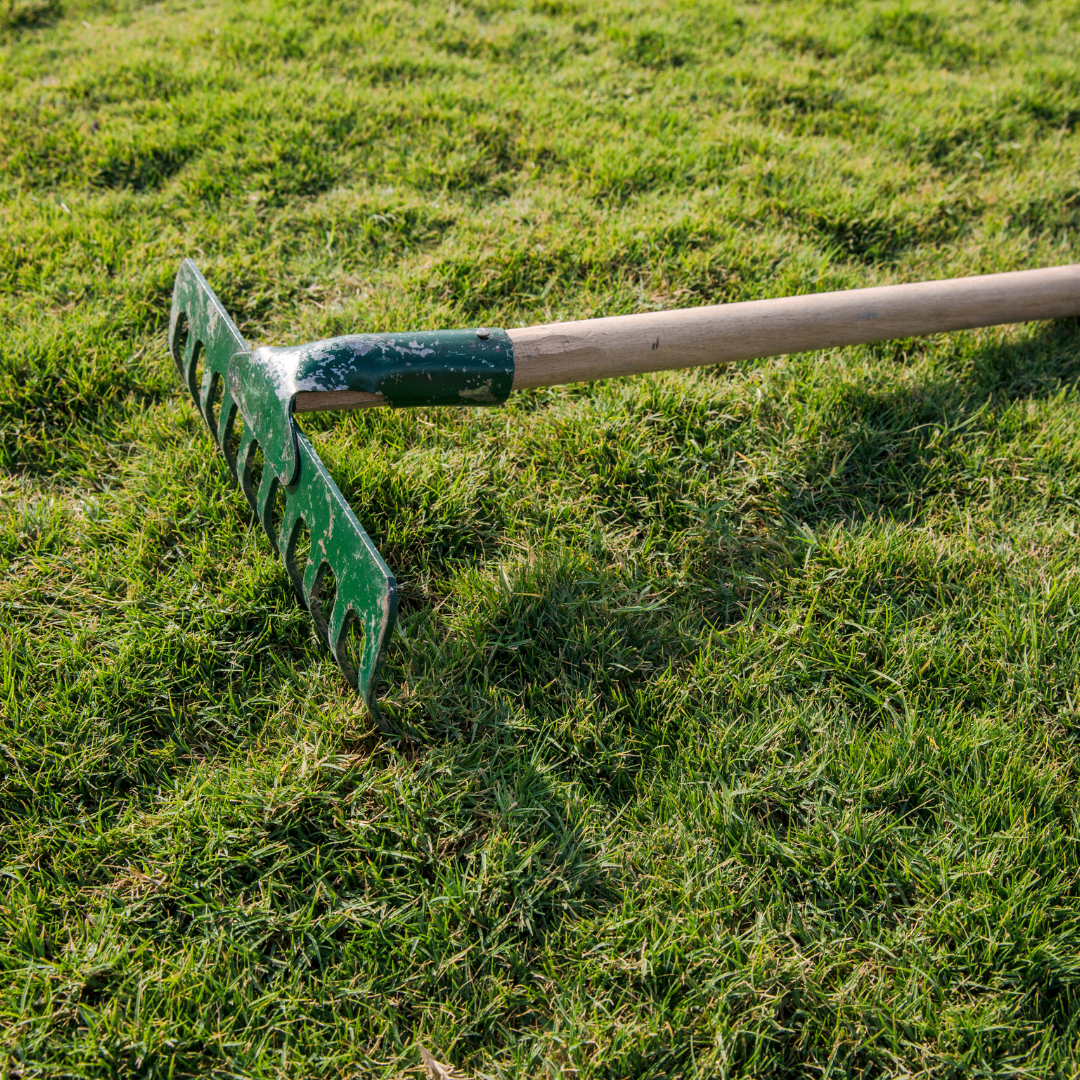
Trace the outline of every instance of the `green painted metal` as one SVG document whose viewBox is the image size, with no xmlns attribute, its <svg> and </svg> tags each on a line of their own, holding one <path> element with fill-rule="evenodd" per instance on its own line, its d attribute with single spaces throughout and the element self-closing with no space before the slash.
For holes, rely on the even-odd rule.
<svg viewBox="0 0 1080 1080">
<path fill-rule="evenodd" d="M 483 329 L 392 334 L 350 335 L 287 348 L 265 346 L 233 356 L 228 365 L 229 389 L 243 414 L 263 414 L 263 446 L 268 460 L 274 461 L 282 483 L 292 483 L 298 464 L 297 433 L 292 411 L 298 392 L 360 391 L 382 397 L 388 405 L 397 407 L 447 405 L 500 405 L 510 393 L 514 371 L 512 343 L 505 331 Z"/>
<path fill-rule="evenodd" d="M 274 369 L 275 392 L 358 391 L 380 395 L 393 407 L 452 405 L 498 405 L 505 401 L 510 392 L 514 374 L 513 351 L 509 336 L 501 329 L 429 331 L 406 334 L 378 334 L 350 335 L 289 348 L 263 347 L 254 351 L 249 362 Z"/>
<path fill-rule="evenodd" d="M 223 453 L 229 467 L 286 566 L 298 596 L 312 616 L 320 636 L 351 683 L 360 691 L 373 717 L 381 723 L 375 697 L 377 678 L 395 621 L 398 595 L 395 579 L 305 436 L 299 431 L 291 415 L 293 392 L 288 364 L 281 369 L 268 362 L 250 363 L 256 352 L 271 356 L 280 350 L 257 350 L 254 354 L 193 262 L 185 259 L 176 278 L 169 332 L 169 347 L 180 374 Z M 311 539 L 305 560 L 299 558 L 305 528 Z"/>
</svg>

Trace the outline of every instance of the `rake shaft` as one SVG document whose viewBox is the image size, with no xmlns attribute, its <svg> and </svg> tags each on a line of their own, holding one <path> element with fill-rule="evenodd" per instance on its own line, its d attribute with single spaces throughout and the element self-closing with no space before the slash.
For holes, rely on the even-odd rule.
<svg viewBox="0 0 1080 1080">
<path fill-rule="evenodd" d="M 514 347 L 515 371 L 513 390 L 720 363 L 1002 324 L 1080 315 L 1080 264 L 975 277 L 886 286 L 588 320 L 509 330 Z"/>
<path fill-rule="evenodd" d="M 681 309 L 533 326 L 506 331 L 513 348 L 513 390 L 578 382 L 721 363 L 994 325 L 1080 315 L 1080 264 L 1060 267 Z M 381 395 L 343 390 L 297 394 L 294 408 L 299 412 L 374 406 L 390 403 Z"/>
</svg>

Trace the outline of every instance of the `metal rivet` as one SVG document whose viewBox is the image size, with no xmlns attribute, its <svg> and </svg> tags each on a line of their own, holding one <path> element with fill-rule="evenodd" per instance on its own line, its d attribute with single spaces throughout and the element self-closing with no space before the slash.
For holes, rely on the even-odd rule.
<svg viewBox="0 0 1080 1080">
<path fill-rule="evenodd" d="M 483 328 L 476 330 L 476 336 L 481 339 L 488 339 L 490 335 L 490 330 Z"/>
</svg>

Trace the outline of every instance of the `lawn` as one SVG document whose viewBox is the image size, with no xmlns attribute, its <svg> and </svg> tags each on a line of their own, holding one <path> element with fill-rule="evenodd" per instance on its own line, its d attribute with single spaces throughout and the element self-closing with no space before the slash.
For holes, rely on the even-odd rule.
<svg viewBox="0 0 1080 1080">
<path fill-rule="evenodd" d="M 1080 332 L 1070 319 L 513 395 L 505 408 L 306 415 L 303 426 L 400 581 L 403 611 L 385 670 L 382 706 L 397 735 L 380 734 L 325 653 L 177 378 L 164 346 L 172 281 L 181 258 L 193 256 L 250 341 L 288 344 L 346 332 L 534 323 L 1066 263 L 1080 259 L 1080 5 L 1052 2 L 596 2 L 561 0 L 157 3 L 1 0 L 0 52 L 0 1077 L 349 1077 L 421 1075 L 420 1045 L 472 1077 L 1073 1077 L 1080 1074 Z"/>
</svg>

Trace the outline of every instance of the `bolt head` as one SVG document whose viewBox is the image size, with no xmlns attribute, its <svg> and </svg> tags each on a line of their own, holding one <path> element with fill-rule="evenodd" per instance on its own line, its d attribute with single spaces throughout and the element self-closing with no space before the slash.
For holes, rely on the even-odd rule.
<svg viewBox="0 0 1080 1080">
<path fill-rule="evenodd" d="M 476 334 L 477 338 L 484 340 L 488 339 L 490 336 L 490 330 L 485 328 L 480 328 L 482 329 L 477 329 Z"/>
</svg>

